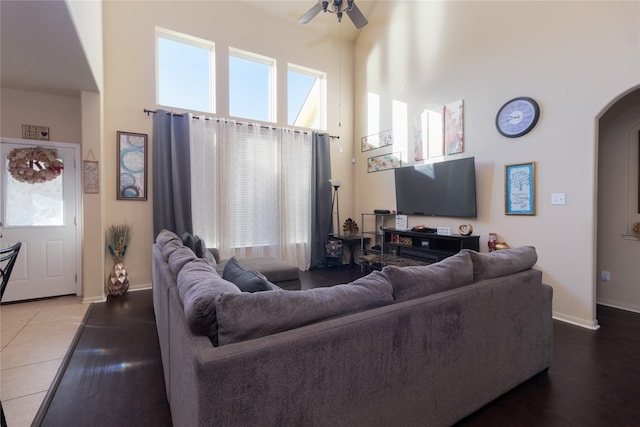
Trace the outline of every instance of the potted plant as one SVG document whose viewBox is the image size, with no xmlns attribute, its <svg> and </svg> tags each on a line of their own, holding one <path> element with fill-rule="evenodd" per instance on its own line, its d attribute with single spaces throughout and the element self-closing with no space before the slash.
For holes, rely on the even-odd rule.
<svg viewBox="0 0 640 427">
<path fill-rule="evenodd" d="M 114 265 L 107 281 L 107 290 L 109 295 L 120 296 L 125 294 L 129 286 L 128 274 L 123 265 L 123 260 L 132 235 L 132 226 L 128 224 L 122 224 L 118 225 L 110 225 L 108 233 L 108 239 L 110 243 L 108 247 L 114 261 Z"/>
</svg>

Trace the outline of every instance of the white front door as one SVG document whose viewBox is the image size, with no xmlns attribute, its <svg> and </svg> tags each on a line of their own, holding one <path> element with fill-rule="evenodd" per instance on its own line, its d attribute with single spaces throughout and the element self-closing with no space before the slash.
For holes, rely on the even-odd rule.
<svg viewBox="0 0 640 427">
<path fill-rule="evenodd" d="M 77 210 L 77 180 L 75 164 L 79 147 L 75 147 L 71 144 L 49 143 L 45 141 L 15 140 L 9 141 L 3 140 L 1 144 L 0 157 L 2 168 L 0 179 L 2 195 L 2 204 L 0 208 L 0 240 L 2 248 L 8 247 L 19 241 L 23 244 L 2 301 L 4 302 L 71 294 L 77 294 L 78 267 Z M 62 161 L 64 166 L 61 174 L 54 179 L 40 183 L 29 183 L 18 181 L 9 173 L 7 156 L 15 149 L 33 148 L 42 147 L 57 150 L 57 158 Z M 42 167 L 43 163 L 39 162 L 32 167 Z"/>
</svg>

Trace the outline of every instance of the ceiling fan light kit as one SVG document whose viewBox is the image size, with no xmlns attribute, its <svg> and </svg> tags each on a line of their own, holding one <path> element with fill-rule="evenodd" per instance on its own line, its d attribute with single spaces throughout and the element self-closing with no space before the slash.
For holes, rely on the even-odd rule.
<svg viewBox="0 0 640 427">
<path fill-rule="evenodd" d="M 297 21 L 301 23 L 305 24 L 311 21 L 320 11 L 332 13 L 335 13 L 340 23 L 345 12 L 358 30 L 368 24 L 367 20 L 353 0 L 340 0 L 326 1 L 318 0 L 318 2 Z"/>
</svg>

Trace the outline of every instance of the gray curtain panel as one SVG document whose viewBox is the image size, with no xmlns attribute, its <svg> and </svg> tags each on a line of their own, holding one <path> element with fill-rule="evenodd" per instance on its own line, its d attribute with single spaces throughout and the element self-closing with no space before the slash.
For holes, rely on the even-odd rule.
<svg viewBox="0 0 640 427">
<path fill-rule="evenodd" d="M 158 109 L 153 121 L 153 208 L 154 234 L 156 237 L 163 228 L 175 233 L 180 236 L 185 232 L 193 233 L 191 205 L 190 160 L 190 143 L 189 120 L 188 115 L 179 115 Z"/>
<path fill-rule="evenodd" d="M 331 201 L 332 189 L 329 179 L 331 178 L 330 147 L 329 143 L 330 139 L 327 133 L 312 132 L 312 162 L 311 199 L 312 206 L 311 211 L 312 218 L 311 225 L 312 229 L 311 238 L 311 253 L 310 268 L 318 268 L 325 266 L 324 248 L 325 242 L 329 235 L 332 223 Z"/>
</svg>

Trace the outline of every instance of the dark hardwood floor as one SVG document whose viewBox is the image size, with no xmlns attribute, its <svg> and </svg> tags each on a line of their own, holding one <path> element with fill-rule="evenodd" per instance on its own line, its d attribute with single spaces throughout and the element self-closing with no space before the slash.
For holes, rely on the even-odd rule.
<svg viewBox="0 0 640 427">
<path fill-rule="evenodd" d="M 74 426 L 79 425 L 106 426 L 124 425 L 139 426 L 171 426 L 170 410 L 166 398 L 153 311 L 151 291 L 128 292 L 124 298 L 110 298 L 107 302 L 92 305 L 76 338 L 74 351 L 68 354 L 67 361 L 38 414 L 34 426 Z M 598 306 L 599 331 L 592 331 L 554 320 L 554 357 L 550 369 L 519 386 L 457 424 L 461 426 L 640 426 L 640 314 Z M 303 289 L 346 283 L 362 276 L 360 269 L 343 267 L 302 273 Z"/>
</svg>

